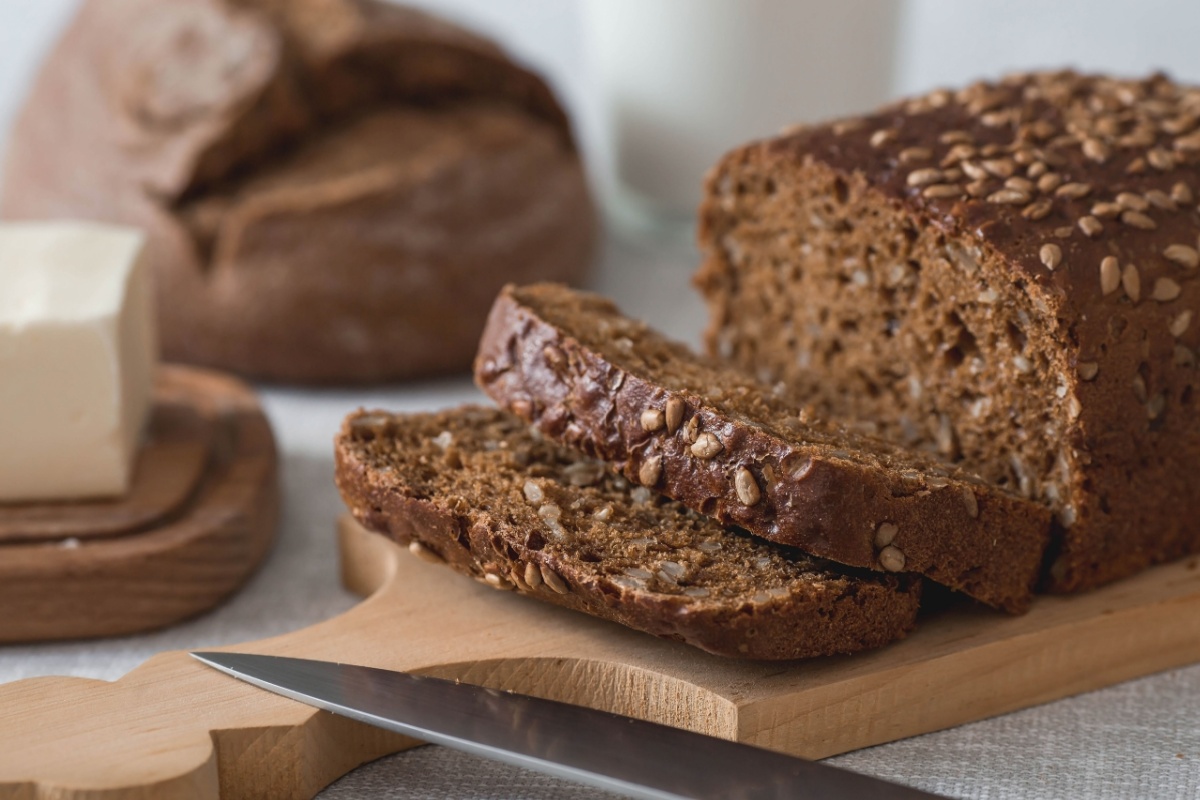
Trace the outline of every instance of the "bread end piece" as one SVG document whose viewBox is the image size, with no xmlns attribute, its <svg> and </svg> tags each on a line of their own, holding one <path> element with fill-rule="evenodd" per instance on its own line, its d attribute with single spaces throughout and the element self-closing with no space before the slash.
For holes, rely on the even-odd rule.
<svg viewBox="0 0 1200 800">
<path fill-rule="evenodd" d="M 438 561 L 495 589 L 514 591 L 724 656 L 776 660 L 849 653 L 877 647 L 904 636 L 915 623 L 922 581 L 912 575 L 881 575 L 838 568 L 798 552 L 767 544 L 688 511 L 606 470 L 603 465 L 544 439 L 514 416 L 498 410 L 469 407 L 436 414 L 392 415 L 373 410 L 349 416 L 336 441 L 337 483 L 354 517 L 370 530 L 386 534 L 424 558 Z"/>
</svg>

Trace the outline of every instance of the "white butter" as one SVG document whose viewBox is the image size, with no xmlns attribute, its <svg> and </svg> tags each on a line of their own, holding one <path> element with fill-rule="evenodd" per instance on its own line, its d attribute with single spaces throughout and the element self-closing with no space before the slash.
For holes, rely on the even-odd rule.
<svg viewBox="0 0 1200 800">
<path fill-rule="evenodd" d="M 146 263 L 144 235 L 133 229 L 88 223 L 0 223 L 0 502 L 79 499 L 121 495 L 127 492 L 142 430 L 149 410 L 157 351 L 150 272 Z"/>
</svg>

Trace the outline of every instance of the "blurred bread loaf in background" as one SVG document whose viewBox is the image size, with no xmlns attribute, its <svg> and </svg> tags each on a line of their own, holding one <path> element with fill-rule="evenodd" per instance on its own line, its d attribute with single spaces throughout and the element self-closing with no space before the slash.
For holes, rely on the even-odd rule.
<svg viewBox="0 0 1200 800">
<path fill-rule="evenodd" d="M 221 367 L 268 380 L 311 383 L 386 381 L 467 369 L 491 301 L 503 283 L 550 279 L 577 282 L 588 267 L 595 235 L 595 215 L 568 121 L 548 86 L 484 39 L 418 11 L 367 0 L 91 0 L 85 4 L 43 66 L 9 139 L 0 215 L 12 219 L 87 218 L 145 228 L 157 285 L 164 356 L 175 360 Z"/>
</svg>

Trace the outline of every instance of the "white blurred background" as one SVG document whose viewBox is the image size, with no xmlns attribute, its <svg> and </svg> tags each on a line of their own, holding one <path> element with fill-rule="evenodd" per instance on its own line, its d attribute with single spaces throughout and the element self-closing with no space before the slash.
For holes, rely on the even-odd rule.
<svg viewBox="0 0 1200 800">
<path fill-rule="evenodd" d="M 1161 69 L 1187 81 L 1200 81 L 1200 3 L 1175 0 L 895 0 L 900 4 L 896 51 L 890 94 L 897 96 L 1019 69 L 1070 66 L 1134 76 Z M 608 160 L 593 70 L 585 51 L 584 0 L 410 0 L 413 4 L 448 15 L 498 39 L 518 57 L 550 79 L 571 112 L 596 175 Z M 77 0 L 0 0 L 0 141 L 45 48 L 75 7 Z M 853 73 L 873 57 L 850 46 L 842 46 L 817 75 L 779 76 L 781 81 L 801 79 L 836 82 Z M 795 44 L 798 49 L 818 47 L 823 43 L 808 30 L 796 30 Z M 868 14 L 884 0 L 855 0 Z"/>
</svg>

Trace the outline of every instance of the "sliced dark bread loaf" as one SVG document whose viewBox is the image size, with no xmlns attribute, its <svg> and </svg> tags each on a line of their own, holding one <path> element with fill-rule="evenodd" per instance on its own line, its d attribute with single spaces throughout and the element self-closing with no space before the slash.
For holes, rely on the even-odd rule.
<svg viewBox="0 0 1200 800">
<path fill-rule="evenodd" d="M 1050 531 L 1051 513 L 1040 505 L 991 486 L 929 454 L 907 450 L 807 417 L 798 398 L 701 356 L 626 317 L 608 300 L 551 283 L 521 288 L 507 286 L 494 305 L 476 361 L 476 380 L 490 396 L 556 439 L 613 464 L 630 479 L 656 489 L 694 509 L 764 537 L 846 565 L 892 571 L 914 571 L 986 603 L 1016 613 L 1028 608 Z"/>
<path fill-rule="evenodd" d="M 708 347 L 762 377 L 787 381 L 830 416 L 867 420 L 887 438 L 939 452 L 995 484 L 1007 485 L 1054 510 L 1059 522 L 1045 579 L 1055 592 L 1088 589 L 1184 554 L 1200 552 L 1200 425 L 1200 358 L 1200 214 L 1200 87 L 1175 83 L 1161 72 L 1135 80 L 1057 71 L 1025 73 L 905 100 L 865 116 L 809 127 L 735 149 L 711 171 L 699 223 L 705 263 L 697 278 L 711 312 Z"/>
<path fill-rule="evenodd" d="M 495 588 L 515 591 L 722 655 L 761 659 L 788 659 L 853 652 L 882 645 L 903 636 L 915 623 L 921 579 L 910 575 L 887 575 L 843 569 L 724 526 L 621 478 L 602 464 L 547 440 L 516 417 L 499 410 L 470 407 L 434 414 L 393 415 L 364 411 L 348 417 L 336 441 L 337 483 L 348 506 L 362 525 L 407 544 L 418 555 L 440 561 Z"/>
</svg>

